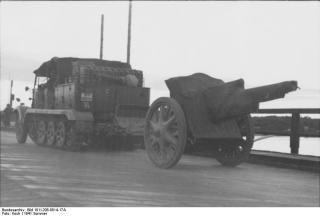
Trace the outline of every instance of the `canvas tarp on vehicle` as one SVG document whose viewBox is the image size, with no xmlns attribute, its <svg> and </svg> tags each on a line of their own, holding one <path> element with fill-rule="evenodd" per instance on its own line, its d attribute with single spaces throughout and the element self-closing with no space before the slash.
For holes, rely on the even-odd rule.
<svg viewBox="0 0 320 216">
<path fill-rule="evenodd" d="M 55 57 L 50 60 L 46 62 L 45 62 L 37 69 L 34 72 L 37 76 L 50 77 L 54 74 L 52 73 L 57 73 L 56 71 L 63 74 L 66 73 L 71 73 L 72 71 L 72 63 L 78 61 L 92 63 L 98 66 L 105 66 L 117 68 L 131 69 L 131 67 L 129 64 L 117 61 L 112 61 L 96 59 L 67 57 L 61 58 Z"/>
</svg>

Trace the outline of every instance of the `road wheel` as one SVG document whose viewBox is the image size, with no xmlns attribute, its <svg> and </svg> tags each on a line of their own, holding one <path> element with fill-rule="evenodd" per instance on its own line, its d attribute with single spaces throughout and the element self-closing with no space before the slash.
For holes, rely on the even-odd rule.
<svg viewBox="0 0 320 216">
<path fill-rule="evenodd" d="M 222 165 L 233 167 L 238 165 L 247 160 L 250 154 L 252 146 L 253 146 L 254 138 L 254 133 L 252 120 L 250 116 L 251 115 L 248 115 L 237 119 L 237 123 L 240 129 L 242 136 L 242 140 L 236 143 L 231 143 L 230 145 L 226 145 L 219 147 L 216 160 L 217 159 Z"/>
<path fill-rule="evenodd" d="M 151 161 L 158 167 L 167 169 L 173 167 L 180 159 L 185 149 L 187 135 L 186 128 L 186 122 L 183 110 L 180 106 L 175 100 L 171 98 L 162 97 L 154 101 L 147 112 L 144 135 L 144 141 L 147 153 Z"/>
<path fill-rule="evenodd" d="M 32 119 L 30 119 L 31 117 L 27 120 L 28 132 L 28 134 L 31 140 L 35 143 L 36 143 L 37 139 L 37 132 L 36 121 L 35 121 Z"/>
<path fill-rule="evenodd" d="M 16 115 L 15 128 L 16 134 L 16 138 L 18 142 L 19 143 L 21 144 L 26 142 L 27 136 L 27 129 L 24 125 L 24 124 L 20 118 L 19 119 L 19 114 Z"/>
<path fill-rule="evenodd" d="M 67 133 L 66 142 L 65 146 L 67 150 L 72 151 L 79 151 L 81 148 L 81 142 L 78 140 L 76 132 L 75 125 L 72 123 L 71 123 L 68 128 Z"/>
<path fill-rule="evenodd" d="M 59 121 L 56 126 L 56 146 L 59 148 L 63 148 L 65 146 L 67 134 L 66 133 L 66 123 L 63 121 Z"/>
<path fill-rule="evenodd" d="M 37 135 L 36 144 L 40 145 L 44 145 L 46 141 L 46 126 L 47 126 L 45 121 L 41 120 L 38 120 L 36 126 L 37 124 Z"/>
<path fill-rule="evenodd" d="M 49 121 L 47 125 L 46 137 L 47 137 L 46 145 L 49 146 L 53 146 L 55 143 L 55 125 L 54 121 Z"/>
</svg>

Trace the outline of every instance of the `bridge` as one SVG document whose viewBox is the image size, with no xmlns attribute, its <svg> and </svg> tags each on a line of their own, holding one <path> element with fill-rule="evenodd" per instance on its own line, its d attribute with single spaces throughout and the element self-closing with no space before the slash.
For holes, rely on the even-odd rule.
<svg viewBox="0 0 320 216">
<path fill-rule="evenodd" d="M 178 165 L 168 171 L 154 167 L 148 159 L 144 150 L 139 149 L 131 152 L 118 151 L 114 152 L 103 151 L 69 152 L 37 146 L 28 140 L 26 144 L 17 144 L 14 133 L 1 131 L 1 206 L 58 206 L 69 207 L 76 206 L 80 207 L 135 206 L 319 206 L 319 173 L 250 163 L 244 163 L 235 168 L 222 167 L 214 158 L 192 155 L 184 155 Z"/>
</svg>

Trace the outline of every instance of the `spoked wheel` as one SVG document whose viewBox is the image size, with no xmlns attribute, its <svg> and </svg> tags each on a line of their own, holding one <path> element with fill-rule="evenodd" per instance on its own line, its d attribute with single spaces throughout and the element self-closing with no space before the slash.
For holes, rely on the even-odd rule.
<svg viewBox="0 0 320 216">
<path fill-rule="evenodd" d="M 26 142 L 27 136 L 27 130 L 23 123 L 19 118 L 19 114 L 16 115 L 15 128 L 16 134 L 16 138 L 18 142 L 19 143 L 21 144 Z"/>
<path fill-rule="evenodd" d="M 36 144 L 40 145 L 44 145 L 46 141 L 46 125 L 45 121 L 41 120 L 39 120 L 36 125 L 37 129 L 37 135 Z"/>
<path fill-rule="evenodd" d="M 252 146 L 253 146 L 254 138 L 254 133 L 252 121 L 252 120 L 249 114 L 238 119 L 237 122 L 241 132 L 242 136 L 242 140 L 239 141 L 235 143 L 231 143 L 230 145 L 227 145 L 219 147 L 218 151 L 218 155 L 216 159 L 223 165 L 225 166 L 229 166 L 233 167 L 238 165 L 247 160 L 250 154 Z"/>
<path fill-rule="evenodd" d="M 63 148 L 65 146 L 67 134 L 66 133 L 66 123 L 63 121 L 59 121 L 56 126 L 56 146 L 59 148 Z"/>
<path fill-rule="evenodd" d="M 144 141 L 147 153 L 151 161 L 157 166 L 161 168 L 170 168 L 174 166 L 180 159 L 184 151 L 186 143 L 187 133 L 186 126 L 186 122 L 183 110 L 180 106 L 175 100 L 171 98 L 162 97 L 154 101 L 150 107 L 147 114 L 146 119 L 145 129 L 144 136 Z"/>
<path fill-rule="evenodd" d="M 49 146 L 53 146 L 55 143 L 55 125 L 54 121 L 49 121 L 47 127 L 46 135 L 47 137 L 46 145 Z"/>
</svg>

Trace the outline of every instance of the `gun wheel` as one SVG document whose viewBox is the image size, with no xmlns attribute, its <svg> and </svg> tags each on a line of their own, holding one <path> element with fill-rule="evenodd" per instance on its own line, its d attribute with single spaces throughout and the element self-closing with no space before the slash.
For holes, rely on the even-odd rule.
<svg viewBox="0 0 320 216">
<path fill-rule="evenodd" d="M 231 143 L 231 145 L 227 145 L 219 147 L 218 152 L 217 158 L 216 158 L 222 165 L 227 166 L 233 167 L 238 165 L 247 160 L 250 154 L 252 146 L 253 146 L 254 138 L 254 133 L 252 120 L 250 116 L 251 115 L 247 115 L 238 119 L 237 122 L 241 132 L 242 136 L 242 140 L 236 143 Z"/>
<path fill-rule="evenodd" d="M 144 135 L 144 141 L 147 153 L 150 160 L 158 167 L 167 169 L 173 167 L 180 159 L 183 153 L 185 148 L 187 135 L 186 128 L 186 122 L 183 110 L 180 106 L 175 100 L 171 98 L 162 97 L 154 101 L 147 112 L 145 128 Z"/>
<path fill-rule="evenodd" d="M 48 146 L 53 146 L 55 143 L 55 125 L 54 121 L 49 121 L 47 125 L 47 132 L 46 130 L 47 134 L 46 132 L 47 139 L 46 144 Z"/>
</svg>

